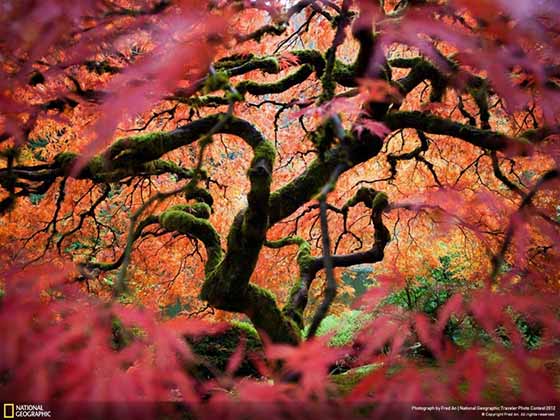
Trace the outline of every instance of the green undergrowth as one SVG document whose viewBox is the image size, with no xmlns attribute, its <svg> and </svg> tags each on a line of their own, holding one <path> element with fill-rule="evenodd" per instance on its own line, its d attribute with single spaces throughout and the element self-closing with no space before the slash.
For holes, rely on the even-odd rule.
<svg viewBox="0 0 560 420">
<path fill-rule="evenodd" d="M 335 347 L 341 347 L 351 344 L 355 337 L 355 336 L 366 323 L 371 319 L 371 315 L 358 310 L 351 310 L 338 315 L 329 315 L 322 321 L 318 329 L 317 334 L 319 336 L 332 335 L 328 345 Z"/>
<path fill-rule="evenodd" d="M 196 357 L 199 359 L 199 363 L 189 369 L 191 374 L 200 378 L 211 378 L 221 374 L 226 371 L 230 358 L 241 344 L 244 349 L 244 355 L 243 359 L 234 373 L 237 376 L 259 377 L 260 375 L 255 365 L 251 360 L 251 354 L 262 355 L 263 348 L 262 343 L 254 327 L 250 323 L 233 321 L 231 327 L 224 331 L 216 335 L 193 338 L 187 338 L 187 341 Z"/>
<path fill-rule="evenodd" d="M 330 378 L 331 382 L 336 386 L 337 393 L 341 396 L 345 396 L 349 394 L 358 383 L 364 378 L 377 369 L 382 365 L 378 364 L 370 364 L 354 368 L 349 370 L 343 373 L 339 374 L 331 375 Z"/>
</svg>

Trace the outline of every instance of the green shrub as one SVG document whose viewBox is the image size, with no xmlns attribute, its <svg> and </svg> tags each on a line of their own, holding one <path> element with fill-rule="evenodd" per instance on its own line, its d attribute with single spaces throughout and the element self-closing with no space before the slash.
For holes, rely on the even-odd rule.
<svg viewBox="0 0 560 420">
<path fill-rule="evenodd" d="M 355 335 L 371 317 L 370 315 L 358 310 L 351 310 L 338 315 L 330 315 L 324 318 L 318 329 L 317 336 L 323 336 L 332 333 L 333 335 L 329 343 L 332 347 L 339 347 L 347 345 L 351 343 Z"/>
<path fill-rule="evenodd" d="M 481 285 L 468 280 L 461 274 L 462 267 L 453 267 L 453 262 L 456 257 L 453 253 L 439 259 L 440 264 L 432 269 L 427 276 L 417 276 L 413 281 L 409 281 L 404 288 L 391 294 L 383 303 L 398 306 L 410 311 L 423 313 L 434 321 L 438 318 L 440 309 L 447 303 L 450 298 L 456 294 L 461 294 L 467 302 L 470 298 L 470 293 Z M 459 318 L 452 315 L 445 326 L 444 333 L 452 342 L 461 347 L 469 347 L 475 342 L 487 343 L 492 340 L 490 336 L 476 321 L 471 315 L 464 315 Z M 516 314 L 512 312 L 511 315 L 519 331 L 523 337 L 526 347 L 530 349 L 538 347 L 542 332 L 538 326 L 530 323 L 520 314 Z M 507 345 L 511 342 L 503 328 L 499 328 L 495 331 L 503 344 Z"/>
</svg>

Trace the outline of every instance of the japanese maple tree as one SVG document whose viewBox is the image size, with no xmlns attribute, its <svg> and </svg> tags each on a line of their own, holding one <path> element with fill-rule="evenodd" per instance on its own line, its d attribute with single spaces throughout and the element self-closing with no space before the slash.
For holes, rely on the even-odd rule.
<svg viewBox="0 0 560 420">
<path fill-rule="evenodd" d="M 99 399 L 111 399 L 109 384 L 122 384 L 122 393 L 115 400 L 184 400 L 192 410 L 210 406 L 216 416 L 225 401 L 253 402 L 254 396 L 272 402 L 324 403 L 333 394 L 324 378 L 342 358 L 348 366 L 377 365 L 342 399 L 343 405 L 365 401 L 489 401 L 488 383 L 501 389 L 498 399 L 549 402 L 558 399 L 557 355 L 560 336 L 558 308 L 560 228 L 558 190 L 560 155 L 560 5 L 553 0 L 507 2 L 499 0 L 302 0 L 297 2 L 174 0 L 25 1 L 0 2 L 0 188 L 1 260 L 5 277 L 0 307 L 3 340 L 0 387 L 18 398 L 84 400 L 94 388 Z M 223 327 L 193 319 L 221 321 L 245 317 L 254 325 L 264 346 L 262 359 L 253 361 L 262 375 L 274 379 L 274 383 L 233 378 L 246 352 L 242 343 L 216 381 L 230 393 L 206 398 L 215 380 L 201 385 L 184 366 L 195 360 L 186 342 L 177 336 L 200 336 Z M 353 269 L 366 267 L 373 272 L 372 286 L 353 305 L 368 314 L 351 347 L 331 347 L 316 333 L 327 314 L 345 310 L 337 295 L 354 292 L 341 278 Z M 453 254 L 465 283 L 423 312 L 410 295 L 415 277 L 431 274 L 454 285 L 448 254 Z M 116 320 L 140 331 L 119 351 L 108 346 Z M 476 325 L 482 338 L 461 346 L 451 339 L 450 325 Z M 409 354 L 417 341 L 439 367 L 429 370 Z M 172 321 L 150 313 L 177 304 Z M 106 361 L 95 375 L 88 372 L 101 351 Z M 526 337 L 529 328 L 538 331 L 535 346 L 527 346 Z M 445 261 L 445 271 L 433 271 L 439 261 Z M 12 321 L 19 326 L 16 332 L 7 331 Z M 41 378 L 29 376 L 37 368 Z"/>
</svg>

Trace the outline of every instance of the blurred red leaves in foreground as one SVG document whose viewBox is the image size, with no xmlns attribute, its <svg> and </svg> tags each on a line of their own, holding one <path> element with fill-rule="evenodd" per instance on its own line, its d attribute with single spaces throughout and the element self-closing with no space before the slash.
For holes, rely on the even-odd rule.
<svg viewBox="0 0 560 420">
<path fill-rule="evenodd" d="M 0 395 L 1 401 L 54 403 L 60 418 L 152 418 L 162 415 L 207 418 L 397 418 L 411 416 L 411 404 L 550 404 L 560 399 L 559 232 L 560 5 L 554 0 L 348 1 L 63 0 L 0 1 L 0 199 L 1 268 L 0 325 Z M 332 252 L 340 299 L 357 297 L 348 268 L 367 265 L 369 276 L 352 307 L 362 314 L 349 343 L 332 346 L 336 331 L 306 340 L 304 327 L 299 345 L 275 344 L 261 331 L 263 351 L 252 350 L 249 337 L 241 335 L 222 372 L 194 351 L 196 340 L 229 332 L 231 317 L 251 315 L 253 310 L 231 304 L 215 314 L 210 303 L 198 311 L 200 286 L 227 263 L 239 263 L 234 273 L 252 285 L 270 289 L 261 296 L 272 306 L 301 293 L 310 308 L 326 300 L 321 281 Z M 116 297 L 114 279 L 124 260 L 135 294 Z M 212 247 L 215 260 L 261 241 L 256 251 L 206 267 Z M 91 157 L 115 143 L 116 156 L 91 162 Z M 140 210 L 144 231 L 125 236 Z M 348 313 L 352 301 L 332 303 L 331 314 Z M 323 230 L 317 199 L 329 197 Z M 289 320 L 291 325 L 312 317 L 303 309 Z M 256 369 L 256 375 L 237 375 L 246 361 Z M 323 251 L 325 234 L 331 234 L 333 250 Z M 450 255 L 460 262 L 442 267 L 436 265 Z M 195 372 L 201 365 L 212 374 L 205 376 Z M 178 308 L 172 315 L 164 314 L 176 301 Z M 187 222 L 162 224 L 166 217 Z M 461 327 L 473 335 L 458 337 Z M 301 280 L 296 294 L 288 289 Z"/>
<path fill-rule="evenodd" d="M 83 415 L 84 406 L 112 418 L 130 404 L 129 413 L 135 418 L 153 418 L 160 402 L 181 403 L 181 410 L 194 413 L 202 419 L 220 415 L 235 419 L 239 415 L 290 414 L 299 417 L 303 412 L 317 413 L 333 419 L 364 407 L 373 406 L 372 416 L 381 418 L 389 412 L 410 410 L 406 403 L 435 403 L 476 404 L 493 403 L 497 392 L 502 403 L 546 404 L 559 398 L 553 379 L 546 367 L 557 355 L 560 324 L 556 315 L 556 302 L 544 295 L 538 298 L 496 293 L 489 290 L 480 291 L 466 304 L 458 294 L 449 300 L 434 323 L 423 314 L 407 314 L 397 308 L 383 307 L 383 314 L 364 326 L 352 347 L 329 348 L 325 337 L 310 340 L 298 347 L 266 344 L 266 360 L 260 359 L 261 379 L 237 378 L 231 376 L 243 356 L 244 346 L 240 345 L 224 375 L 204 381 L 190 376 L 188 368 L 197 362 L 184 337 L 217 334 L 228 326 L 183 318 L 161 323 L 152 312 L 116 303 L 102 302 L 84 293 L 62 273 L 72 269 L 43 265 L 32 269 L 5 273 L 6 291 L 0 306 L 0 327 L 2 342 L 0 349 L 0 367 L 5 383 L 1 388 L 3 400 L 51 402 L 62 409 L 68 402 L 66 416 Z M 451 314 L 459 318 L 471 314 L 494 339 L 492 346 L 459 349 L 444 337 L 443 328 Z M 360 380 L 345 399 L 333 399 L 335 386 L 329 380 L 329 371 L 336 362 L 350 356 L 356 366 L 372 364 L 376 368 Z M 539 350 L 527 350 L 512 319 L 512 313 L 526 314 L 531 323 L 538 323 L 544 332 Z M 434 354 L 439 367 L 406 357 L 407 347 L 417 339 Z M 134 329 L 134 338 L 122 348 L 115 349 L 115 336 L 128 329 Z M 133 408 L 143 402 L 141 413 Z M 391 352 L 382 351 L 388 344 Z M 363 301 L 371 302 L 366 293 Z"/>
</svg>

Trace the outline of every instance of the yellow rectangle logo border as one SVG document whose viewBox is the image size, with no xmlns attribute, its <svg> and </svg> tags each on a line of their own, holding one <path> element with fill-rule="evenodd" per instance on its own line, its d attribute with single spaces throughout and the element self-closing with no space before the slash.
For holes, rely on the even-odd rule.
<svg viewBox="0 0 560 420">
<path fill-rule="evenodd" d="M 15 410 L 15 405 L 12 403 L 4 403 L 3 408 L 3 417 L 6 419 L 10 419 L 14 418 Z M 8 408 L 11 408 L 11 415 L 8 415 Z"/>
</svg>

